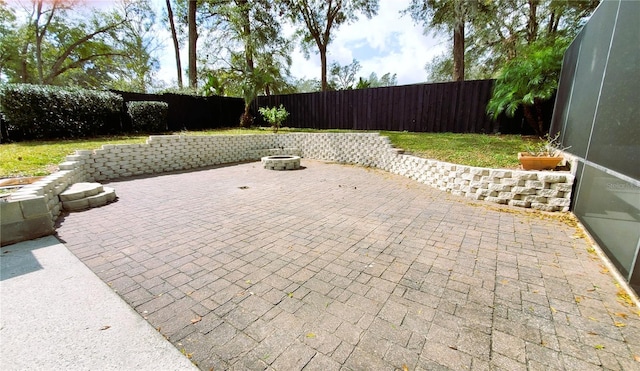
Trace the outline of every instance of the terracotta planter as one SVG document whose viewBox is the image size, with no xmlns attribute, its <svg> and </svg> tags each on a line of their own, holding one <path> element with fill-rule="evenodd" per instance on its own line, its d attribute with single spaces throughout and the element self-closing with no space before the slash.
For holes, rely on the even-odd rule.
<svg viewBox="0 0 640 371">
<path fill-rule="evenodd" d="M 520 152 L 522 153 L 518 153 L 518 158 L 524 170 L 551 170 L 555 168 L 561 161 L 563 157 L 543 156 L 531 156 L 524 152 Z"/>
</svg>

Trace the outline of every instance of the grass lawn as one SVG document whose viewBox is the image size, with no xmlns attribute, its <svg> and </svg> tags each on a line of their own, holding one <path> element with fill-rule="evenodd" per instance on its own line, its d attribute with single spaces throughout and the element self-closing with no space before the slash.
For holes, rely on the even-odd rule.
<svg viewBox="0 0 640 371">
<path fill-rule="evenodd" d="M 471 166 L 495 168 L 517 168 L 519 164 L 516 153 L 524 151 L 530 146 L 542 140 L 532 138 L 528 138 L 517 135 L 456 134 L 452 133 L 422 133 L 392 132 L 382 131 L 381 135 L 388 136 L 395 147 L 402 148 L 408 152 L 419 157 L 429 158 L 447 162 Z"/>
<path fill-rule="evenodd" d="M 381 135 L 389 136 L 393 145 L 417 156 L 466 165 L 499 168 L 514 168 L 518 166 L 517 153 L 524 150 L 531 141 L 518 135 L 499 135 L 432 133 L 385 132 Z M 73 154 L 75 150 L 86 149 L 98 149 L 104 144 L 121 144 L 144 143 L 149 136 L 123 136 L 117 137 L 48 141 L 34 141 L 0 144 L 0 178 L 47 175 L 57 170 L 57 165 L 63 161 L 66 155 Z M 188 132 L 189 135 L 252 134 L 271 134 L 271 129 L 232 129 L 197 132 Z M 290 129 L 280 129 L 280 133 L 295 132 L 312 132 L 316 130 Z M 323 132 L 349 132 L 342 130 L 322 131 Z"/>
</svg>

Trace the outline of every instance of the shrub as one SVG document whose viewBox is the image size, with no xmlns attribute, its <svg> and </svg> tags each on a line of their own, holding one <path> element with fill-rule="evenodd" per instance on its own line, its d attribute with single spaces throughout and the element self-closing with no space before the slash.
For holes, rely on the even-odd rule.
<svg viewBox="0 0 640 371">
<path fill-rule="evenodd" d="M 16 84 L 6 84 L 0 88 L 0 110 L 4 115 L 6 122 L 6 130 L 9 138 L 14 140 L 25 139 L 43 139 L 92 136 L 117 132 L 121 130 L 120 115 L 122 104 L 122 98 L 118 95 L 103 91 L 95 91 L 77 88 L 65 88 L 42 85 Z"/>
<path fill-rule="evenodd" d="M 164 102 L 150 101 L 132 101 L 127 103 L 127 112 L 131 119 L 132 127 L 135 132 L 149 132 L 154 133 L 166 131 L 168 126 L 168 104 Z"/>
<path fill-rule="evenodd" d="M 282 122 L 290 115 L 286 110 L 282 104 L 278 108 L 274 107 L 268 108 L 263 107 L 259 108 L 259 112 L 263 115 L 264 119 L 271 124 L 274 133 L 276 133 L 280 127 Z"/>
<path fill-rule="evenodd" d="M 557 89 L 564 52 L 569 44 L 570 39 L 561 37 L 552 41 L 544 40 L 533 42 L 522 49 L 519 55 L 504 66 L 496 82 L 492 96 L 487 106 L 487 112 L 495 119 L 503 112 L 512 118 L 518 108 L 522 107 L 526 121 L 535 131 L 539 137 L 543 137 L 549 128 L 549 123 L 544 121 L 542 110 L 542 103 L 552 97 Z"/>
</svg>

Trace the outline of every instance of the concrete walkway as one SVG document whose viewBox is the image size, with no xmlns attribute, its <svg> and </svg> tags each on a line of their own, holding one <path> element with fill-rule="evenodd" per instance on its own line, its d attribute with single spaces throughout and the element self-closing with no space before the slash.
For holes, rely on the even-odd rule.
<svg viewBox="0 0 640 371">
<path fill-rule="evenodd" d="M 181 370 L 196 369 L 187 358 L 168 342 L 54 237 L 46 237 L 35 240 L 2 247 L 0 259 L 0 367 L 3 371 L 15 370 Z"/>
<path fill-rule="evenodd" d="M 120 200 L 104 207 L 71 214 L 60 220 L 58 235 L 67 247 L 131 306 L 203 369 L 348 370 L 481 370 L 497 369 L 640 370 L 640 317 L 637 307 L 631 307 L 607 268 L 573 225 L 524 210 L 504 208 L 452 196 L 405 178 L 370 169 L 303 160 L 304 170 L 282 172 L 263 170 L 259 162 L 110 183 Z"/>
</svg>

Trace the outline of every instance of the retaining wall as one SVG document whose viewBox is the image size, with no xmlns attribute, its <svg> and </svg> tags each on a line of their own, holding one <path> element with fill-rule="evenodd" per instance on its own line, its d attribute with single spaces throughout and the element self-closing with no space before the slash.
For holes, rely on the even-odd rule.
<svg viewBox="0 0 640 371">
<path fill-rule="evenodd" d="M 2 245 L 53 233 L 53 224 L 61 212 L 59 196 L 69 185 L 79 182 L 103 181 L 134 176 L 200 168 L 219 164 L 258 160 L 263 156 L 283 154 L 297 155 L 306 158 L 373 167 L 411 178 L 444 191 L 478 200 L 548 211 L 568 211 L 574 177 L 570 173 L 552 172 L 499 170 L 459 165 L 421 158 L 405 154 L 391 146 L 389 139 L 376 133 L 293 133 L 272 135 L 150 136 L 146 144 L 104 145 L 99 149 L 91 151 L 79 150 L 59 165 L 60 171 L 48 176 L 33 184 L 22 188 L 0 203 L 2 215 L 0 241 Z"/>
</svg>

